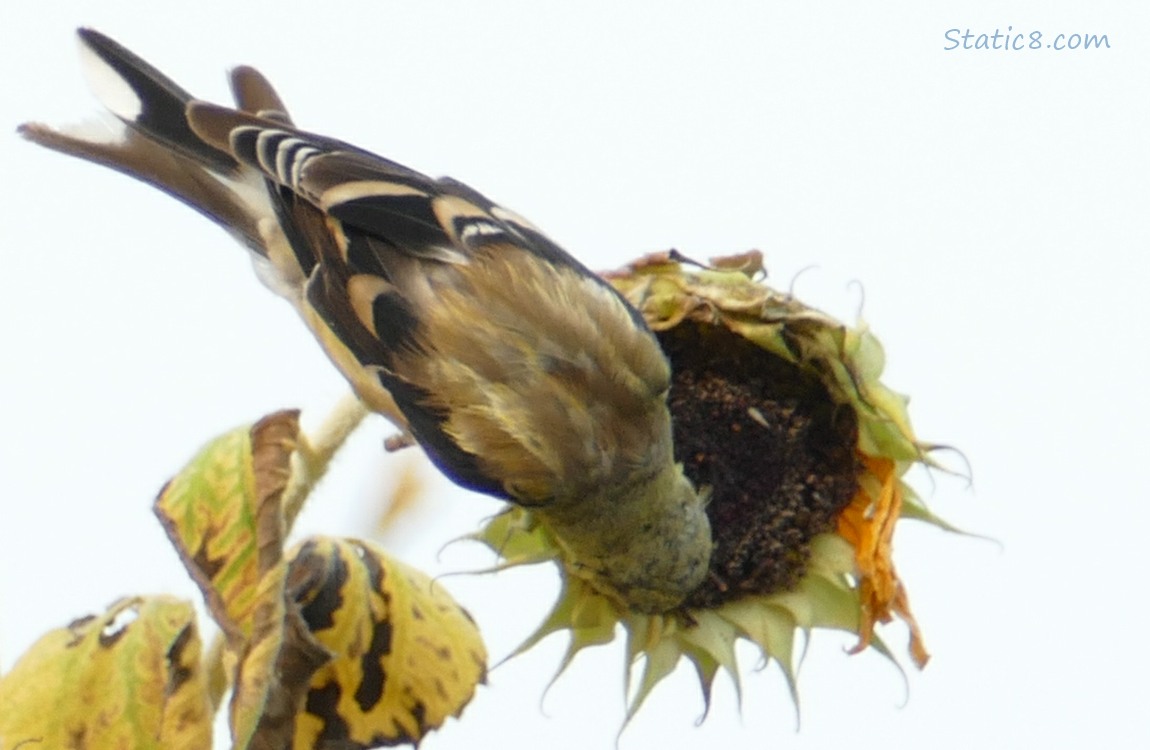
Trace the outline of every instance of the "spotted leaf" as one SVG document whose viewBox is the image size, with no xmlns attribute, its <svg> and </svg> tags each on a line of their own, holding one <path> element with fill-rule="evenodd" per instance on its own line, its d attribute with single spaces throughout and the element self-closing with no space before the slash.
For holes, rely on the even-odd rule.
<svg viewBox="0 0 1150 750">
<path fill-rule="evenodd" d="M 419 741 L 427 732 L 440 726 L 448 716 L 458 716 L 486 674 L 486 653 L 474 621 L 448 595 L 442 586 L 418 571 L 388 557 L 376 547 L 364 541 L 312 538 L 300 544 L 290 556 L 289 589 L 314 637 L 333 654 L 333 659 L 313 676 L 304 709 L 296 720 L 295 749 L 325 746 L 359 748 Z"/>
</svg>

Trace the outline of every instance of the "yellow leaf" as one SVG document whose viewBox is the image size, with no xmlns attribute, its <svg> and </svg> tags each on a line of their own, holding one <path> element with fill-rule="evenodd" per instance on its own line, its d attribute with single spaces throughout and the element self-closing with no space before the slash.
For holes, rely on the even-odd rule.
<svg viewBox="0 0 1150 750">
<path fill-rule="evenodd" d="M 85 617 L 43 636 L 0 681 L 0 749 L 9 750 L 27 742 L 30 748 L 119 748 L 177 750 L 203 750 L 211 746 L 211 709 L 200 664 L 200 645 L 191 604 L 167 596 L 122 598 L 101 615 Z"/>
<path fill-rule="evenodd" d="M 486 652 L 474 621 L 440 586 L 422 573 L 392 559 L 366 541 L 308 538 L 290 554 L 289 588 L 313 634 L 335 657 L 314 675 L 304 708 L 296 720 L 295 749 L 332 745 L 350 749 L 419 741 L 427 732 L 440 726 L 448 716 L 458 716 L 486 674 Z"/>
</svg>

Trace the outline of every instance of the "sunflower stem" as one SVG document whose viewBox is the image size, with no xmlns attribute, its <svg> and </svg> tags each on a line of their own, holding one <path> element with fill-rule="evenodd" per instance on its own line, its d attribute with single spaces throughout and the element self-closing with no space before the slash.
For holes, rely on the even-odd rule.
<svg viewBox="0 0 1150 750">
<path fill-rule="evenodd" d="M 283 496 L 282 504 L 286 531 L 290 532 L 308 496 L 327 471 L 334 455 L 366 417 L 368 410 L 358 398 L 349 393 L 341 399 L 315 433 L 310 436 L 301 433 L 296 452 L 298 459 L 293 466 L 292 475 Z"/>
</svg>

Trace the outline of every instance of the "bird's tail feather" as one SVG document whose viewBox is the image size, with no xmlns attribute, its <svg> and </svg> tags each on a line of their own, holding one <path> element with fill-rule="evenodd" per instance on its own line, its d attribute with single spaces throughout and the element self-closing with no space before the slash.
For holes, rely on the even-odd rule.
<svg viewBox="0 0 1150 750">
<path fill-rule="evenodd" d="M 261 255 L 266 253 L 259 229 L 260 220 L 275 214 L 262 177 L 239 164 L 231 156 L 200 139 L 188 125 L 187 110 L 194 97 L 155 68 L 113 40 L 90 28 L 78 31 L 84 65 L 91 88 L 115 119 L 105 118 L 102 128 L 87 123 L 58 130 L 35 122 L 19 126 L 21 136 L 53 150 L 107 166 L 163 190 L 224 227 Z M 232 90 L 239 108 L 268 118 L 291 122 L 281 99 L 264 77 L 252 68 L 242 66 L 232 72 Z"/>
</svg>

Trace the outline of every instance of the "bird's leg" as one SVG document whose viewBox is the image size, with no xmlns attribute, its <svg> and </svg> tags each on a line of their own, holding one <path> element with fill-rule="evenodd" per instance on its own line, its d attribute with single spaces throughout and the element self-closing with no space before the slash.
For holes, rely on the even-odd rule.
<svg viewBox="0 0 1150 750">
<path fill-rule="evenodd" d="M 410 432 L 405 431 L 403 432 L 388 436 L 384 441 L 384 447 L 387 452 L 395 452 L 416 445 L 416 441 Z"/>
</svg>

